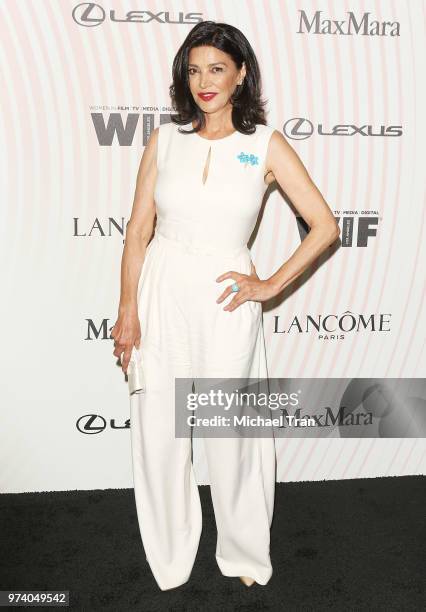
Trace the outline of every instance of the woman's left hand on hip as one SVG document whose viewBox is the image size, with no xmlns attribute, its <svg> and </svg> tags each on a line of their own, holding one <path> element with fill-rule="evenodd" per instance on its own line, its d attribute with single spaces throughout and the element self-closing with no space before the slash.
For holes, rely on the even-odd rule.
<svg viewBox="0 0 426 612">
<path fill-rule="evenodd" d="M 251 275 L 244 274 L 234 271 L 229 271 L 219 276 L 215 281 L 220 282 L 227 279 L 231 279 L 238 284 L 239 290 L 235 292 L 230 284 L 215 302 L 220 303 L 230 294 L 234 292 L 235 296 L 222 310 L 232 311 L 245 302 L 249 300 L 261 302 L 267 300 L 276 295 L 276 291 L 268 280 L 260 280 L 258 276 L 253 262 L 251 262 Z"/>
</svg>

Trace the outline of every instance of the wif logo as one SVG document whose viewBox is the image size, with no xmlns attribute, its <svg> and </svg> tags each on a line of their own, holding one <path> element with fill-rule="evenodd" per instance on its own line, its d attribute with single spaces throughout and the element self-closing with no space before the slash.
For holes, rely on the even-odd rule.
<svg viewBox="0 0 426 612">
<path fill-rule="evenodd" d="M 91 112 L 90 114 L 98 142 L 100 146 L 107 147 L 111 147 L 116 140 L 119 146 L 132 146 L 137 130 L 141 133 L 142 146 L 146 145 L 153 130 L 157 115 L 160 120 L 160 124 L 170 122 L 170 114 L 166 113 L 158 115 L 152 112 L 140 112 L 140 107 L 120 107 L 120 112 L 110 112 L 107 114 L 100 112 Z M 128 111 L 124 121 L 123 118 L 124 111 Z M 131 112 L 136 108 L 137 112 Z"/>
</svg>

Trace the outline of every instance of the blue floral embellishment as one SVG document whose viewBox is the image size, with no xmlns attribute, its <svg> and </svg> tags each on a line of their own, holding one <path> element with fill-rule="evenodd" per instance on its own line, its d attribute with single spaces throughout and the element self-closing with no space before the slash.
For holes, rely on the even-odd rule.
<svg viewBox="0 0 426 612">
<path fill-rule="evenodd" d="M 254 165 L 258 165 L 258 157 L 253 154 L 248 154 L 241 152 L 237 157 L 242 164 L 243 162 L 247 168 L 247 164 Z"/>
</svg>

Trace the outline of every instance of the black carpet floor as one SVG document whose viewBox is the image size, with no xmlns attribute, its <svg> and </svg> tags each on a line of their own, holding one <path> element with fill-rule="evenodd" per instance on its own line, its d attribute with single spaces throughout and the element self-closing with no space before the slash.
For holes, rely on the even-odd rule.
<svg viewBox="0 0 426 612">
<path fill-rule="evenodd" d="M 291 483 L 277 483 L 274 517 L 271 532 L 271 555 L 274 572 L 268 584 L 246 587 L 237 578 L 223 577 L 215 561 L 216 529 L 209 486 L 199 486 L 203 509 L 203 532 L 191 577 L 187 583 L 169 591 L 159 591 L 146 560 L 138 527 L 133 489 L 9 494 L 0 495 L 1 527 L 0 562 L 0 590 L 70 590 L 70 610 L 95 611 L 168 611 L 179 612 L 208 610 L 245 612 L 253 610 L 312 611 L 426 611 L 425 578 L 425 538 L 426 479 L 423 475 L 352 480 Z"/>
</svg>

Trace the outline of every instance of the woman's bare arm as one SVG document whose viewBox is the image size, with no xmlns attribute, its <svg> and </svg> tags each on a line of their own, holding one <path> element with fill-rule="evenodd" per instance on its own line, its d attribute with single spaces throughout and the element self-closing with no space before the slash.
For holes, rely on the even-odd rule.
<svg viewBox="0 0 426 612">
<path fill-rule="evenodd" d="M 312 180 L 298 155 L 279 131 L 275 130 L 270 139 L 266 163 L 266 173 L 272 172 L 273 176 L 310 228 L 309 233 L 290 257 L 267 281 L 274 289 L 274 294 L 278 294 L 309 267 L 327 247 L 335 241 L 340 234 L 340 230 L 329 206 Z"/>
<path fill-rule="evenodd" d="M 124 353 L 121 363 L 123 372 L 127 372 L 133 346 L 140 347 L 141 332 L 138 314 L 137 295 L 137 288 L 145 257 L 146 249 L 153 232 L 156 211 L 155 209 L 154 192 L 157 175 L 157 161 L 158 127 L 151 134 L 142 156 L 138 171 L 133 204 L 130 218 L 126 226 L 126 232 L 121 264 L 121 281 L 118 317 L 110 336 L 115 340 L 114 356 L 119 357 Z"/>
<path fill-rule="evenodd" d="M 142 156 L 137 176 L 134 198 L 131 215 L 126 227 L 126 234 L 121 266 L 121 287 L 119 307 L 119 313 L 125 310 L 137 308 L 137 287 L 144 260 L 146 248 L 149 242 L 153 232 L 155 213 L 154 191 L 157 174 L 156 158 L 158 135 L 158 127 L 151 134 Z"/>
</svg>

